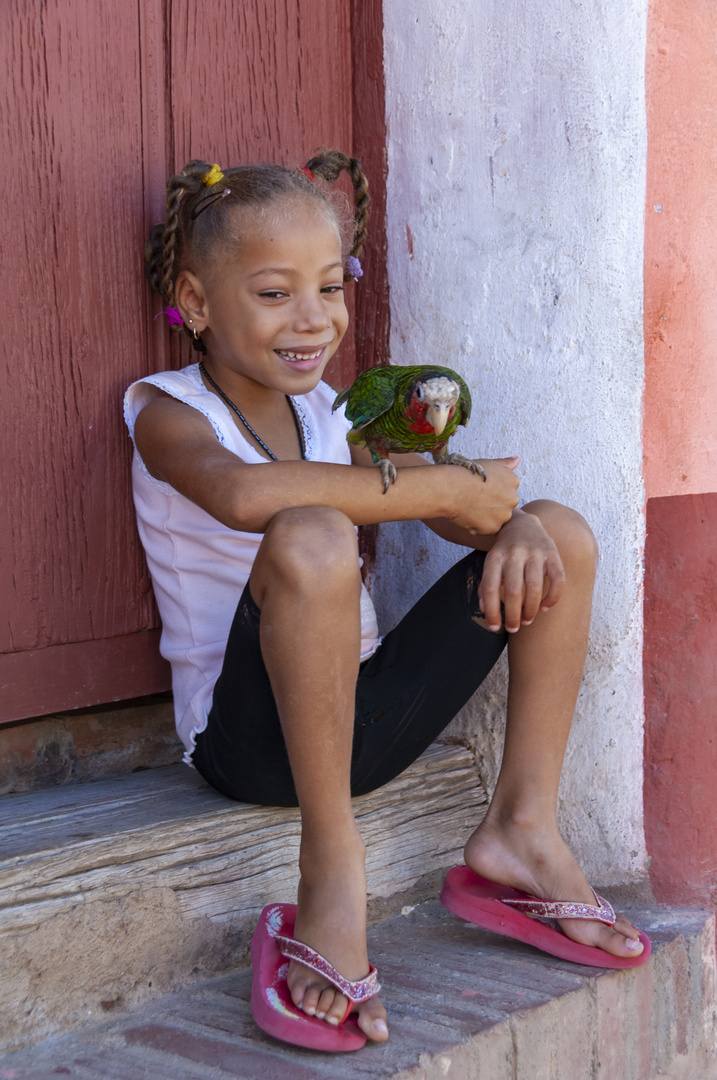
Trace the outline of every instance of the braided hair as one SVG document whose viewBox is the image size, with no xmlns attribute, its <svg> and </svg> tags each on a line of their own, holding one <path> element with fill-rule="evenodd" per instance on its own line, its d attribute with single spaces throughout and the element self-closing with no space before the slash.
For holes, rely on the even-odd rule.
<svg viewBox="0 0 717 1080">
<path fill-rule="evenodd" d="M 347 171 L 352 184 L 354 197 L 353 233 L 348 254 L 356 259 L 360 256 L 367 237 L 369 210 L 368 182 L 361 168 L 360 161 L 356 158 L 352 158 L 336 150 L 322 150 L 306 164 L 306 169 L 331 183 L 337 180 L 342 171 Z"/>
<path fill-rule="evenodd" d="M 160 294 L 168 307 L 175 305 L 174 287 L 179 273 L 191 264 L 201 266 L 211 262 L 218 248 L 231 248 L 237 241 L 235 210 L 239 207 L 261 209 L 282 199 L 295 198 L 313 202 L 338 229 L 349 265 L 355 265 L 366 241 L 369 202 L 367 181 L 359 161 L 336 150 L 321 150 L 299 171 L 273 165 L 246 165 L 222 171 L 201 160 L 191 160 L 166 185 L 166 220 L 152 228 L 144 251 L 146 275 L 153 289 Z M 340 203 L 315 181 L 316 176 L 332 185 L 344 171 L 350 176 L 354 197 L 354 213 L 347 215 Z M 206 347 L 200 336 L 190 334 L 195 349 L 206 353 Z M 343 280 L 354 280 L 356 271 L 347 269 Z M 186 325 L 178 323 L 186 332 L 191 333 Z"/>
</svg>

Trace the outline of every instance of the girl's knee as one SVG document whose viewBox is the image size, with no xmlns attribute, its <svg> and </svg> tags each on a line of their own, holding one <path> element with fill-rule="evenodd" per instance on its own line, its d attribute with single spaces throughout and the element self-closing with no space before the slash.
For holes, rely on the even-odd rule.
<svg viewBox="0 0 717 1080">
<path fill-rule="evenodd" d="M 544 527 L 556 544 L 564 563 L 576 561 L 594 569 L 597 565 L 599 553 L 597 541 L 590 526 L 584 517 L 574 509 L 550 500 L 539 500 L 528 505 L 524 508 L 539 517 Z"/>
<path fill-rule="evenodd" d="M 294 508 L 279 512 L 267 528 L 260 551 L 263 561 L 270 561 L 278 576 L 289 576 L 292 580 L 311 579 L 315 588 L 317 584 L 334 587 L 337 579 L 342 577 L 359 580 L 358 548 L 356 531 L 348 516 L 330 507 L 317 507 Z"/>
</svg>

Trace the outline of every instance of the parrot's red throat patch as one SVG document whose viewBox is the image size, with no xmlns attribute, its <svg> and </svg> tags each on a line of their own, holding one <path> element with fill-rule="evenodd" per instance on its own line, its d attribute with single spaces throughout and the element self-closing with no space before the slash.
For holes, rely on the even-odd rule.
<svg viewBox="0 0 717 1080">
<path fill-rule="evenodd" d="M 413 433 L 420 434 L 435 434 L 434 428 L 426 419 L 427 403 L 419 401 L 415 394 L 405 413 L 409 428 Z"/>
</svg>

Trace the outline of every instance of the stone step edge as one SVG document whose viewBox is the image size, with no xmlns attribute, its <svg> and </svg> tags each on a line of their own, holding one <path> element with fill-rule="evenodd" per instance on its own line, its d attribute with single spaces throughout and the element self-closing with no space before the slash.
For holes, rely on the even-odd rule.
<svg viewBox="0 0 717 1080">
<path fill-rule="evenodd" d="M 248 1009 L 248 973 L 211 981 L 206 987 L 180 992 L 94 1026 L 25 1051 L 0 1057 L 0 1074 L 19 1080 L 47 1080 L 65 1071 L 81 1080 L 135 1080 L 217 1080 L 245 1075 L 280 1080 L 287 1076 L 315 1080 L 532 1080 L 714 1080 L 717 1070 L 715 1047 L 715 918 L 713 912 L 645 910 L 632 913 L 653 938 L 655 951 L 648 965 L 628 971 L 589 969 L 560 962 L 456 921 L 435 903 L 421 906 L 405 918 L 388 920 L 372 932 L 372 950 L 385 972 L 393 1036 L 387 1046 L 340 1056 L 311 1054 L 269 1040 L 253 1025 Z M 455 957 L 469 954 L 482 976 L 472 976 L 473 964 L 456 964 Z M 228 1002 L 233 1002 L 228 1023 L 220 1015 Z"/>
</svg>

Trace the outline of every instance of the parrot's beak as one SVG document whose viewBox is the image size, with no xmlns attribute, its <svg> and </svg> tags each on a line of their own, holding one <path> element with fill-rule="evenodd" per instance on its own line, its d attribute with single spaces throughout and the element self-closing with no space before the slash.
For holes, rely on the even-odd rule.
<svg viewBox="0 0 717 1080">
<path fill-rule="evenodd" d="M 451 407 L 449 403 L 438 403 L 429 406 L 426 411 L 425 418 L 428 423 L 433 427 L 436 435 L 440 435 L 445 428 L 449 418 Z"/>
</svg>

